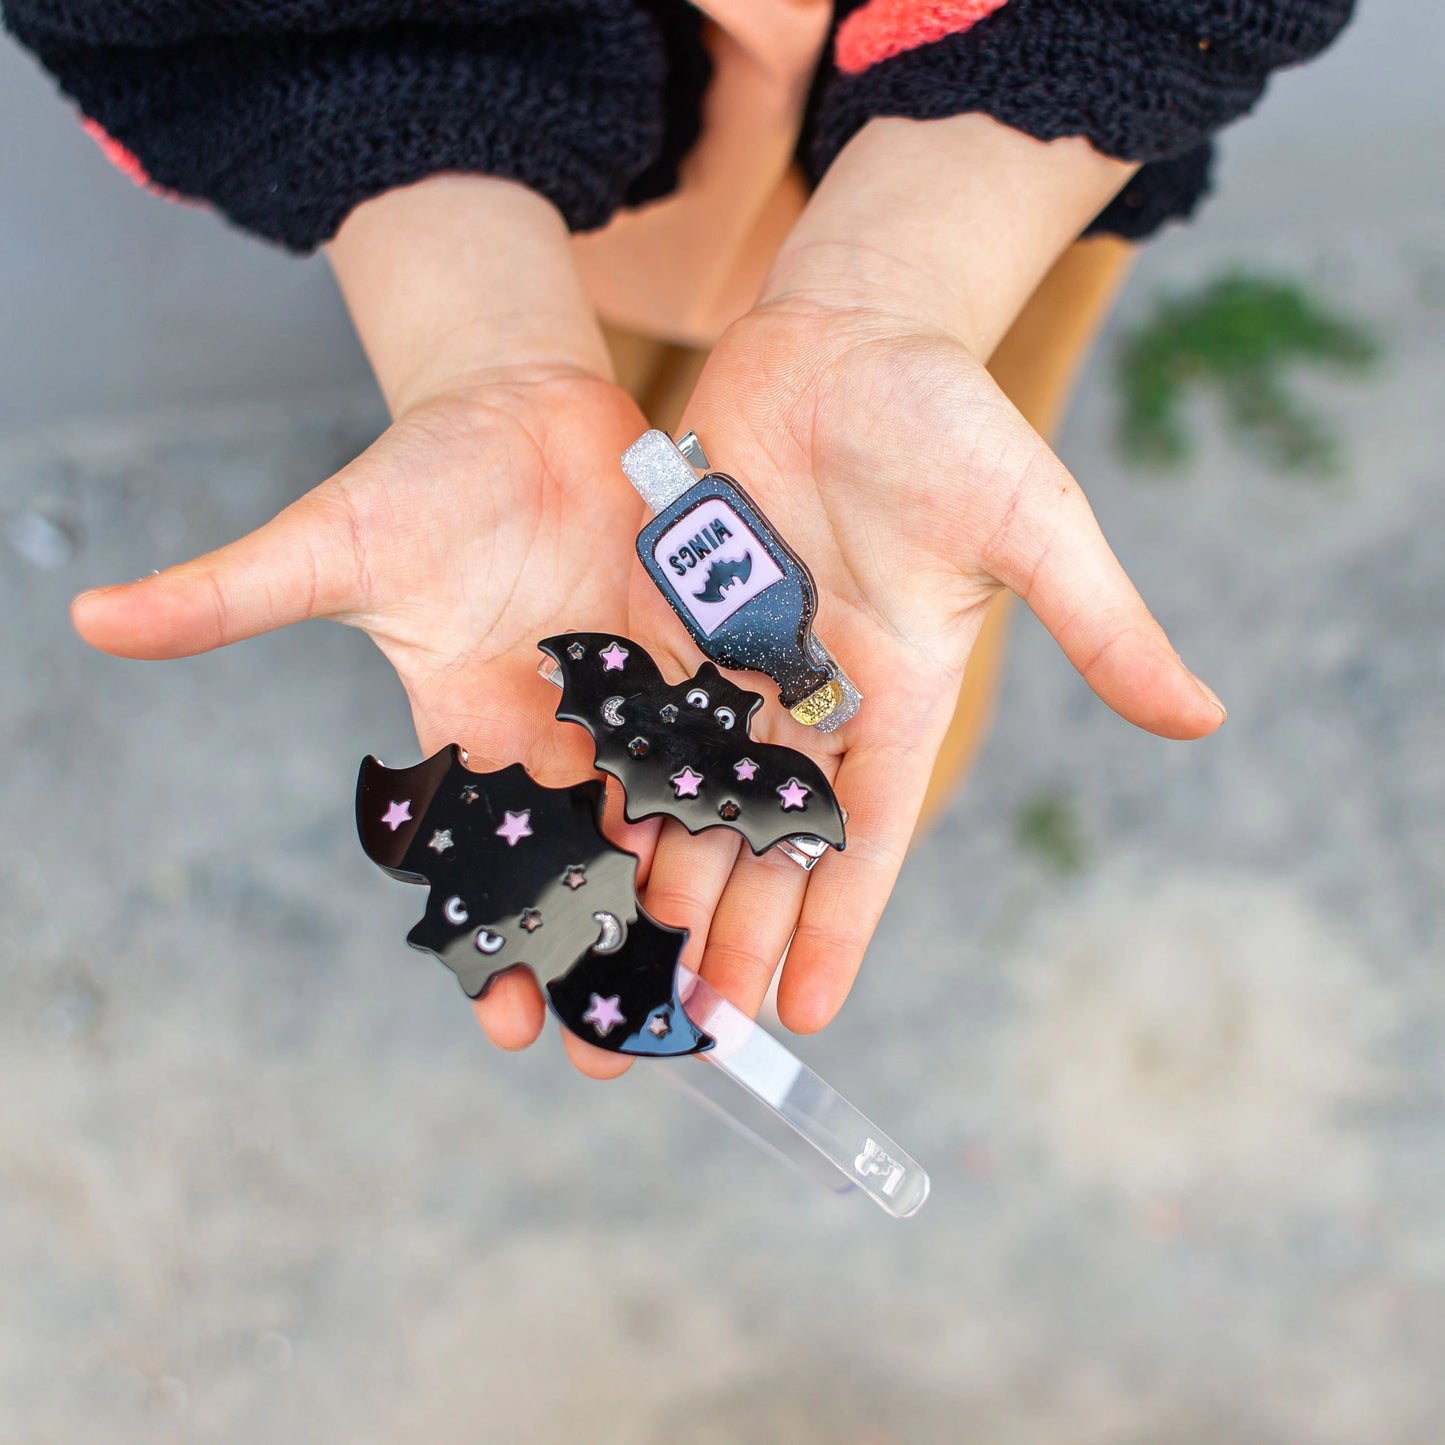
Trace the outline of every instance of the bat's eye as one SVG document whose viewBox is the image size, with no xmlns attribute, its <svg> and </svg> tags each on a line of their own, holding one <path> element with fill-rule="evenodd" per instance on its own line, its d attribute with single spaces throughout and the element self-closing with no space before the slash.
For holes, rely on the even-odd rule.
<svg viewBox="0 0 1445 1445">
<path fill-rule="evenodd" d="M 689 705 L 696 708 L 704 709 L 708 706 L 709 700 L 708 694 L 700 688 L 695 688 L 687 693 L 686 700 Z"/>
<path fill-rule="evenodd" d="M 725 729 L 729 729 L 734 725 L 736 720 L 734 712 L 726 707 L 718 707 L 714 713 L 715 719 Z"/>
<path fill-rule="evenodd" d="M 468 919 L 468 912 L 460 896 L 453 896 L 447 900 L 444 906 L 444 915 L 447 921 L 455 925 L 461 925 L 466 923 Z"/>
</svg>

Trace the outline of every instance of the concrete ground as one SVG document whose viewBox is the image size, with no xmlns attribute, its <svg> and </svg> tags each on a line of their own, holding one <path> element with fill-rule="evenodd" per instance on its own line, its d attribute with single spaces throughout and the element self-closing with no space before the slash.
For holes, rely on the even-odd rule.
<svg viewBox="0 0 1445 1445">
<path fill-rule="evenodd" d="M 195 553 L 249 528 L 360 449 L 381 420 L 367 398 L 51 416 L 0 434 L 0 707 L 11 763 L 0 775 L 0 979 L 0 1445 L 490 1442 L 1084 1445 L 1435 1445 L 1445 1431 L 1445 928 L 1444 421 L 1445 207 L 1407 160 L 1440 153 L 1423 125 L 1380 165 L 1417 178 L 1388 213 L 1368 202 L 1379 174 L 1314 176 L 1316 203 L 1280 208 L 1273 184 L 1308 189 L 1268 130 L 1210 215 L 1146 255 L 1117 325 L 1137 320 L 1155 293 L 1244 264 L 1305 279 L 1378 331 L 1387 356 L 1370 380 L 1300 382 L 1345 438 L 1346 474 L 1330 483 L 1278 478 L 1232 444 L 1203 403 L 1199 459 L 1172 479 L 1127 472 L 1113 442 L 1112 335 L 1087 375 L 1062 446 L 1144 594 L 1232 711 L 1218 738 L 1188 747 L 1140 735 L 1098 705 L 1031 619 L 1017 627 L 999 720 L 972 784 L 909 864 L 850 1005 L 834 1027 L 799 1050 L 930 1167 L 934 1196 L 915 1221 L 893 1224 L 859 1198 L 832 1198 L 750 1150 L 645 1068 L 605 1088 L 575 1078 L 552 1046 L 504 1057 L 483 1044 L 450 975 L 401 943 L 420 895 L 384 880 L 355 846 L 349 800 L 359 755 L 415 756 L 400 690 L 364 637 L 319 624 L 183 663 L 147 667 L 91 655 L 67 630 L 69 594 Z"/>
</svg>

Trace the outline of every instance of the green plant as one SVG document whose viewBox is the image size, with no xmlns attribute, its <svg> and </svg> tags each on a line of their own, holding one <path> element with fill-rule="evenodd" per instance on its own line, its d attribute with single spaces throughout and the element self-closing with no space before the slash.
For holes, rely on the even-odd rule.
<svg viewBox="0 0 1445 1445">
<path fill-rule="evenodd" d="M 1070 798 L 1058 793 L 1038 794 L 1022 806 L 1015 821 L 1015 837 L 1018 847 L 1052 872 L 1061 876 L 1077 874 L 1086 865 L 1087 849 L 1075 808 Z"/>
<path fill-rule="evenodd" d="M 1378 357 L 1377 343 L 1363 327 L 1331 312 L 1298 283 L 1232 273 L 1190 294 L 1162 299 L 1147 322 L 1126 337 L 1119 360 L 1119 380 L 1122 396 L 1121 441 L 1126 457 L 1139 464 L 1178 465 L 1193 449 L 1181 412 L 1188 388 L 1210 386 L 1218 391 L 1237 435 L 1281 470 L 1328 472 L 1338 467 L 1338 441 L 1325 420 L 1296 401 L 1284 383 L 1287 365 L 1306 360 L 1359 373 Z"/>
</svg>

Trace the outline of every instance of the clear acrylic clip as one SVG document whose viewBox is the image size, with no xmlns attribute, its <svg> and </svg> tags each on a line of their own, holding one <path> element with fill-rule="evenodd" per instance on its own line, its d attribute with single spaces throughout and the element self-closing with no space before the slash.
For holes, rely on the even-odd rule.
<svg viewBox="0 0 1445 1445">
<path fill-rule="evenodd" d="M 674 1063 L 667 1072 L 765 1150 L 837 1192 L 857 1188 L 893 1218 L 907 1218 L 918 1212 L 928 1197 L 930 1182 L 926 1171 L 905 1151 L 778 1041 L 692 971 L 678 967 L 678 989 L 689 1019 L 716 1040 L 715 1048 Z M 699 1077 L 694 1060 L 724 1074 L 746 1092 L 712 1086 Z"/>
</svg>

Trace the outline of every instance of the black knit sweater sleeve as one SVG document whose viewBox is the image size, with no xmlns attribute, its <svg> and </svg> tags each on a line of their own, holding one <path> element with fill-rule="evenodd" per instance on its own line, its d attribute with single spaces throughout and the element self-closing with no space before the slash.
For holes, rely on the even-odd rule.
<svg viewBox="0 0 1445 1445">
<path fill-rule="evenodd" d="M 1042 140 L 1081 135 L 1109 156 L 1146 163 L 1091 229 L 1138 238 L 1172 217 L 1189 214 L 1208 185 L 1211 135 L 1254 105 L 1273 70 L 1305 60 L 1324 48 L 1350 18 L 1354 0 L 1011 0 L 968 27 L 891 55 L 888 32 L 860 14 L 848 34 L 847 21 L 865 0 L 838 0 L 842 42 L 835 52 L 846 66 L 851 42 L 853 74 L 832 66 L 817 86 L 805 154 L 812 177 L 819 177 L 854 133 L 875 115 L 927 119 L 979 111 Z"/>
<path fill-rule="evenodd" d="M 549 197 L 574 230 L 601 226 L 618 207 L 664 195 L 675 186 L 677 165 L 695 137 L 697 106 L 679 102 L 707 81 L 697 13 L 677 0 L 139 0 L 4 0 L 4 21 L 96 123 L 135 156 L 155 185 L 207 202 L 246 228 L 302 252 L 328 239 L 355 205 L 390 188 L 448 169 L 513 178 Z"/>
</svg>

